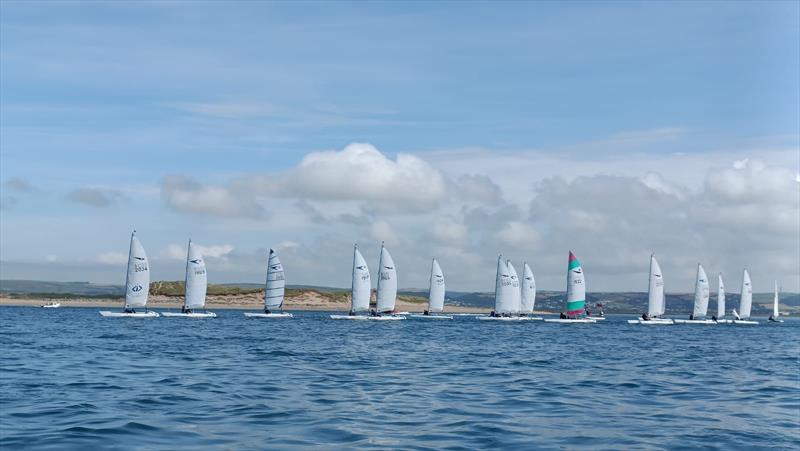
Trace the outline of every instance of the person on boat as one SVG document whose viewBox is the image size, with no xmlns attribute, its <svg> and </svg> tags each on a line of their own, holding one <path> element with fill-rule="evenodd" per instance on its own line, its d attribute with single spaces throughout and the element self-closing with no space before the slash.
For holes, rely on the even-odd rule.
<svg viewBox="0 0 800 451">
<path fill-rule="evenodd" d="M 689 315 L 689 320 L 694 320 L 694 315 L 692 314 Z"/>
<path fill-rule="evenodd" d="M 186 314 L 191 314 L 192 312 L 192 310 L 188 308 L 186 308 L 184 312 Z"/>
<path fill-rule="evenodd" d="M 772 314 L 771 314 L 768 319 L 768 321 L 772 322 L 776 322 L 776 320 Z"/>
<path fill-rule="evenodd" d="M 370 315 L 374 317 L 380 316 L 375 308 L 370 310 Z"/>
<path fill-rule="evenodd" d="M 651 319 L 647 313 L 643 313 L 641 317 L 643 319 L 641 320 L 647 321 L 651 320 Z"/>
<path fill-rule="evenodd" d="M 348 315 L 351 316 L 355 316 L 355 312 L 351 310 L 351 311 L 348 312 Z"/>
<path fill-rule="evenodd" d="M 560 312 L 560 314 L 559 318 L 562 319 L 567 319 L 567 316 L 562 312 Z"/>
<path fill-rule="evenodd" d="M 429 310 L 425 309 L 427 310 L 424 310 L 423 315 L 427 316 L 431 315 L 430 314 Z"/>
<path fill-rule="evenodd" d="M 136 313 L 136 312 L 133 308 L 127 307 L 125 307 L 123 313 Z"/>
<path fill-rule="evenodd" d="M 716 322 L 717 320 L 716 316 L 714 315 L 712 315 L 711 319 Z"/>
<path fill-rule="evenodd" d="M 494 310 L 492 310 L 489 315 L 491 317 L 496 317 L 498 316 Z"/>
<path fill-rule="evenodd" d="M 269 308 L 264 307 L 266 308 L 264 310 L 265 314 L 271 314 L 271 310 L 270 312 Z"/>
</svg>

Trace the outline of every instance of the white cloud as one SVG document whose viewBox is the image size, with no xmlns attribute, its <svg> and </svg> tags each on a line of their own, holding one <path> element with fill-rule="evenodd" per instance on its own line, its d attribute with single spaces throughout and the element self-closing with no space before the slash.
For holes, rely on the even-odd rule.
<svg viewBox="0 0 800 451">
<path fill-rule="evenodd" d="M 106 208 L 116 203 L 125 199 L 125 196 L 115 189 L 95 188 L 81 188 L 72 191 L 67 194 L 67 198 L 71 201 L 95 208 Z"/>
<path fill-rule="evenodd" d="M 519 221 L 512 221 L 506 224 L 504 228 L 497 232 L 496 236 L 501 242 L 517 248 L 521 250 L 530 250 L 536 247 L 540 239 L 540 235 L 538 231 L 533 228 L 530 224 Z"/>
<path fill-rule="evenodd" d="M 263 209 L 246 190 L 237 191 L 227 187 L 202 184 L 185 176 L 174 175 L 165 177 L 162 183 L 162 196 L 169 206 L 181 213 L 200 214 L 215 216 L 258 217 L 263 213 Z"/>
<path fill-rule="evenodd" d="M 114 252 L 109 252 L 100 254 L 96 257 L 96 261 L 103 264 L 114 265 L 124 264 L 127 263 L 128 257 L 126 254 Z"/>
</svg>

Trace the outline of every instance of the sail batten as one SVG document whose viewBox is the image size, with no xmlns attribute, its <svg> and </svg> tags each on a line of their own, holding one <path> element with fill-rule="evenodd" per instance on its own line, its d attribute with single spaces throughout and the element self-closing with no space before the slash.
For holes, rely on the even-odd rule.
<svg viewBox="0 0 800 451">
<path fill-rule="evenodd" d="M 521 313 L 526 314 L 533 313 L 535 307 L 536 289 L 536 284 L 533 273 L 527 262 L 524 262 L 523 267 L 523 277 L 521 281 Z"/>
<path fill-rule="evenodd" d="M 377 312 L 389 312 L 394 311 L 396 301 L 397 289 L 397 275 L 395 265 L 391 256 L 387 249 L 382 244 L 381 253 L 379 260 L 379 278 L 377 284 Z"/>
<path fill-rule="evenodd" d="M 694 300 L 693 317 L 706 317 L 709 300 L 709 291 L 710 291 L 708 279 L 702 265 L 698 264 L 697 271 Z"/>
<path fill-rule="evenodd" d="M 369 309 L 370 296 L 371 292 L 371 283 L 369 270 L 365 260 L 358 249 L 357 244 L 354 247 L 354 253 L 352 279 L 351 294 L 351 312 L 365 311 Z"/>
<path fill-rule="evenodd" d="M 184 306 L 189 309 L 203 308 L 205 304 L 207 289 L 207 274 L 205 261 L 200 251 L 194 246 L 190 240 L 188 244 L 185 283 L 185 299 Z"/>
<path fill-rule="evenodd" d="M 273 249 L 270 249 L 269 254 L 267 268 L 267 273 L 265 285 L 265 296 L 264 301 L 266 309 L 272 309 L 282 307 L 284 301 L 285 289 L 285 275 L 283 267 L 277 254 Z"/>
<path fill-rule="evenodd" d="M 146 306 L 149 291 L 150 275 L 149 263 L 144 249 L 133 231 L 131 237 L 126 282 L 125 308 L 129 308 L 142 307 Z"/>
<path fill-rule="evenodd" d="M 569 251 L 567 279 L 566 309 L 568 317 L 575 317 L 581 315 L 585 312 L 585 287 L 584 276 L 581 264 L 573 252 Z"/>
<path fill-rule="evenodd" d="M 445 283 L 443 273 L 437 260 L 435 258 L 432 260 L 429 293 L 429 303 L 428 310 L 431 312 L 439 312 L 443 311 L 445 296 Z"/>
</svg>

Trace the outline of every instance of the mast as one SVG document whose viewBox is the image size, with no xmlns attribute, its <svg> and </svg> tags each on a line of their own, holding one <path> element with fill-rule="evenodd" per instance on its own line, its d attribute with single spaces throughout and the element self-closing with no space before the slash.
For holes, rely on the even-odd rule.
<svg viewBox="0 0 800 451">
<path fill-rule="evenodd" d="M 355 311 L 355 281 L 356 261 L 357 243 L 354 244 L 353 261 L 352 267 L 351 288 L 351 307 L 350 311 L 353 312 Z"/>
<path fill-rule="evenodd" d="M 185 271 L 184 295 L 184 310 L 187 306 L 189 285 L 189 270 L 190 268 L 189 263 L 191 252 L 191 239 L 189 239 L 187 250 L 186 264 Z"/>
</svg>

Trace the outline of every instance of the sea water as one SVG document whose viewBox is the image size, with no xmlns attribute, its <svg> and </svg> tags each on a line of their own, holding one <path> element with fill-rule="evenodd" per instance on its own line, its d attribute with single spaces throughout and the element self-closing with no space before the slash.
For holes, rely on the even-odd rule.
<svg viewBox="0 0 800 451">
<path fill-rule="evenodd" d="M 485 322 L 462 316 L 451 321 L 335 322 L 322 313 L 296 312 L 293 319 L 246 319 L 240 310 L 218 310 L 216 319 L 159 318 L 151 319 L 102 319 L 95 309 L 1 307 L 0 316 L 2 355 L 0 402 L 0 444 L 1 448 L 72 449 L 187 449 L 201 447 L 227 449 L 353 448 L 384 449 L 483 449 L 492 448 L 673 449 L 680 448 L 741 449 L 800 447 L 799 320 L 789 319 L 783 324 L 643 327 L 625 324 L 625 316 L 611 316 L 601 324 L 583 325 Z"/>
</svg>

